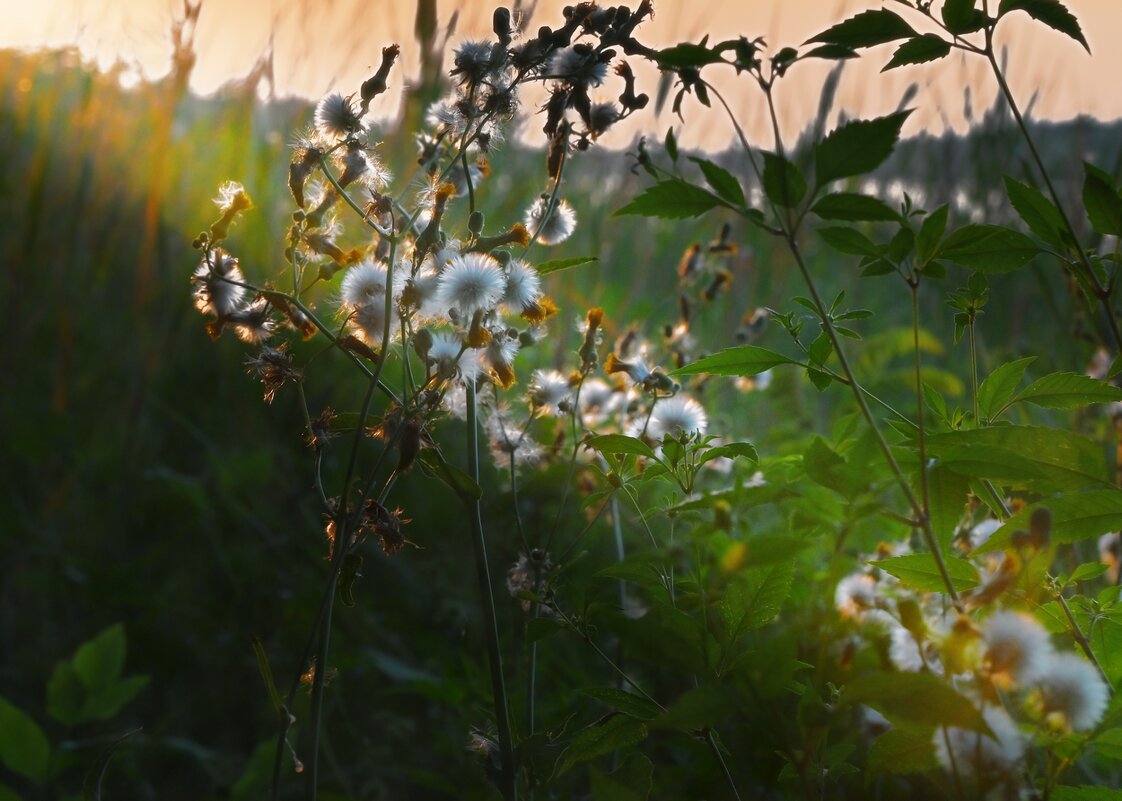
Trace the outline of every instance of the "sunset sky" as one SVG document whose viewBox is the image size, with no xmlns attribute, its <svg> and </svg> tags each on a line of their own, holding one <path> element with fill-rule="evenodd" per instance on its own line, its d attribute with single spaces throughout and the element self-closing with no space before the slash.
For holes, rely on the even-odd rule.
<svg viewBox="0 0 1122 801">
<path fill-rule="evenodd" d="M 192 89 L 205 94 L 248 71 L 273 38 L 276 92 L 316 98 L 332 88 L 351 93 L 378 63 L 380 47 L 394 40 L 403 46 L 405 72 L 396 73 L 397 88 L 416 70 L 417 54 L 413 33 L 415 4 L 388 0 L 211 0 L 204 3 L 195 39 L 199 57 L 192 81 Z M 1037 92 L 1032 112 L 1035 117 L 1063 120 L 1084 112 L 1105 120 L 1122 116 L 1122 96 L 1115 76 L 1122 74 L 1122 48 L 1108 46 L 1111 38 L 1122 32 L 1122 5 L 1111 0 L 1067 0 L 1091 44 L 1093 58 L 1073 41 L 1017 13 L 1001 23 L 999 43 L 1009 46 L 1010 83 L 1025 108 Z M 138 67 L 144 75 L 155 78 L 168 70 L 170 49 L 168 30 L 182 6 L 174 0 L 0 0 L 0 46 L 25 47 L 75 45 L 104 68 L 119 60 Z M 904 133 L 965 129 L 964 90 L 970 86 L 976 116 L 991 104 L 997 89 L 981 58 L 952 55 L 939 65 L 922 65 L 879 74 L 892 49 L 890 44 L 847 66 L 837 99 L 850 115 L 872 116 L 894 111 L 909 84 L 918 83 L 917 109 Z M 656 17 L 641 28 L 639 38 L 653 47 L 698 40 L 707 33 L 719 40 L 736 35 L 765 36 L 770 44 L 796 46 L 839 19 L 882 4 L 875 0 L 655 0 Z M 794 137 L 814 115 L 828 64 L 815 62 L 798 67 L 777 94 L 785 137 Z M 441 21 L 459 9 L 460 16 L 453 40 L 488 35 L 495 0 L 438 1 Z M 745 127 L 765 148 L 772 145 L 758 94 L 750 91 L 744 81 L 719 82 Z M 731 131 L 714 118 L 712 125 L 689 125 L 683 142 L 719 148 L 730 141 Z M 532 25 L 555 24 L 568 0 L 538 0 Z M 658 74 L 639 72 L 643 88 L 653 97 Z M 673 121 L 667 109 L 647 130 L 663 132 Z M 607 145 L 627 146 L 632 132 L 621 132 Z"/>
</svg>

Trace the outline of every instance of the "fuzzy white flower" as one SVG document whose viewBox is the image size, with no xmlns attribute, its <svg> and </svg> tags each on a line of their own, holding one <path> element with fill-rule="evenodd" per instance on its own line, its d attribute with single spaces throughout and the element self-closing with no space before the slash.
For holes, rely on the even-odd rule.
<svg viewBox="0 0 1122 801">
<path fill-rule="evenodd" d="M 348 269 L 344 275 L 340 289 L 340 304 L 345 310 L 350 311 L 372 303 L 383 304 L 388 280 L 388 271 L 383 263 L 366 260 Z"/>
<path fill-rule="evenodd" d="M 494 257 L 479 253 L 469 253 L 454 258 L 440 276 L 436 299 L 443 309 L 455 309 L 469 320 L 476 311 L 493 309 L 502 298 L 505 290 L 506 278 Z"/>
<path fill-rule="evenodd" d="M 502 303 L 516 313 L 528 308 L 542 298 L 541 281 L 536 269 L 521 259 L 512 259 L 506 268 L 506 289 Z"/>
<path fill-rule="evenodd" d="M 528 389 L 529 397 L 533 406 L 548 414 L 557 414 L 561 413 L 560 405 L 571 400 L 572 390 L 566 377 L 556 370 L 546 370 L 540 369 L 533 372 Z"/>
<path fill-rule="evenodd" d="M 490 340 L 483 351 L 483 358 L 493 380 L 505 389 L 509 389 L 515 381 L 515 373 L 513 367 L 513 361 L 519 349 L 520 344 L 517 338 L 509 335 L 504 331 L 492 332 Z"/>
<path fill-rule="evenodd" d="M 1032 683 L 1046 667 L 1053 654 L 1052 646 L 1048 633 L 1032 618 L 1019 612 L 1003 611 L 992 615 L 984 622 L 982 635 L 986 645 L 985 662 L 992 675 L 1005 681 L 1025 684 Z"/>
<path fill-rule="evenodd" d="M 511 467 L 512 457 L 516 469 L 533 466 L 539 462 L 544 455 L 540 446 L 521 428 L 513 421 L 505 410 L 497 410 L 488 417 L 484 425 L 488 436 L 493 457 L 496 467 L 500 469 L 507 469 Z"/>
<path fill-rule="evenodd" d="M 1057 714 L 1075 731 L 1087 731 L 1094 728 L 1102 718 L 1109 701 L 1109 690 L 1099 673 L 1091 663 L 1072 653 L 1054 654 L 1048 659 L 1036 680 L 1043 712 L 1048 715 Z"/>
<path fill-rule="evenodd" d="M 258 344 L 267 340 L 271 337 L 275 329 L 275 323 L 271 318 L 271 306 L 265 298 L 259 297 L 247 306 L 234 312 L 227 316 L 227 321 L 235 326 L 235 331 L 238 337 L 247 343 Z"/>
<path fill-rule="evenodd" d="M 539 197 L 525 213 L 524 223 L 531 234 L 536 233 L 538 242 L 547 246 L 561 243 L 571 236 L 576 226 L 576 214 L 572 206 L 564 199 L 557 201 L 547 219 L 550 199 Z"/>
<path fill-rule="evenodd" d="M 220 248 L 215 248 L 200 264 L 192 276 L 197 285 L 194 291 L 194 301 L 196 309 L 205 314 L 212 314 L 219 318 L 226 317 L 237 309 L 245 295 L 245 288 L 238 284 L 245 281 L 236 259 Z"/>
<path fill-rule="evenodd" d="M 863 613 L 876 607 L 878 600 L 877 588 L 875 579 L 866 573 L 854 573 L 840 580 L 835 590 L 835 606 L 842 618 L 860 618 Z"/>
<path fill-rule="evenodd" d="M 970 549 L 973 550 L 984 544 L 995 531 L 1003 525 L 1002 521 L 993 518 L 984 520 L 976 525 L 970 530 L 969 539 Z"/>
<path fill-rule="evenodd" d="M 478 350 L 463 347 L 463 341 L 458 337 L 443 333 L 435 334 L 427 356 L 428 360 L 440 378 L 467 381 L 473 381 L 482 369 Z"/>
<path fill-rule="evenodd" d="M 661 440 L 668 434 L 673 436 L 688 435 L 702 435 L 707 431 L 708 419 L 703 406 L 697 401 L 683 394 L 679 394 L 670 398 L 659 400 L 654 406 L 647 429 L 648 435 L 655 440 Z"/>
<path fill-rule="evenodd" d="M 351 99 L 338 93 L 333 93 L 323 98 L 316 107 L 314 118 L 315 126 L 319 133 L 326 137 L 341 139 L 357 131 L 361 124 L 361 119 Z"/>
<path fill-rule="evenodd" d="M 596 86 L 601 84 L 607 73 L 607 64 L 600 61 L 596 53 L 585 44 L 558 49 L 551 57 L 547 67 L 549 77 Z"/>
<path fill-rule="evenodd" d="M 894 626 L 890 634 L 889 657 L 894 666 L 899 670 L 909 672 L 919 672 L 926 666 L 920 649 L 920 645 L 916 640 L 913 634 L 902 626 Z"/>
<path fill-rule="evenodd" d="M 213 201 L 223 213 L 233 210 L 240 210 L 250 208 L 252 204 L 246 191 L 241 183 L 234 181 L 227 181 L 220 186 L 218 196 Z"/>
<path fill-rule="evenodd" d="M 937 728 L 933 737 L 938 760 L 943 767 L 965 779 L 975 779 L 985 783 L 1010 775 L 1024 755 L 1025 740 L 1013 719 L 1000 707 L 988 706 L 982 710 L 982 717 L 995 736 L 991 737 L 985 734 L 953 727 Z"/>
</svg>

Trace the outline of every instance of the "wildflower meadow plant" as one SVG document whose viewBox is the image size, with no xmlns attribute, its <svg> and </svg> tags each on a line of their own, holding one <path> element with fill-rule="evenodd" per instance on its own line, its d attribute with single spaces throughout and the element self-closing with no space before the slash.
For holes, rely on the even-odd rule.
<svg viewBox="0 0 1122 801">
<path fill-rule="evenodd" d="M 770 50 L 761 38 L 649 48 L 635 37 L 654 7 L 646 0 L 634 8 L 583 3 L 566 8 L 560 25 L 529 32 L 503 7 L 494 12 L 493 37 L 453 46 L 448 92 L 424 113 L 414 176 L 393 177 L 365 118 L 392 80 L 398 46 L 383 47 L 380 69 L 353 94 L 325 96 L 295 146 L 287 180 L 295 206 L 283 245 L 285 268 L 273 276 L 238 261 L 230 231 L 253 204 L 240 184 L 221 185 L 218 220 L 195 240 L 194 303 L 215 338 L 228 330 L 256 348 L 245 366 L 264 383 L 265 401 L 298 403 L 325 528 L 329 579 L 288 693 L 270 692 L 279 719 L 271 791 L 279 798 L 290 748 L 305 771 L 309 799 L 325 784 L 319 766 L 336 597 L 347 597 L 374 542 L 388 558 L 425 560 L 409 542 L 410 511 L 391 502 L 397 483 L 417 475 L 444 484 L 462 505 L 461 527 L 471 543 L 488 664 L 490 710 L 462 738 L 502 798 L 793 797 L 894 797 L 1097 798 L 1091 785 L 1118 780 L 1121 736 L 1114 686 L 1122 676 L 1122 609 L 1116 584 L 1122 497 L 1104 455 L 1109 421 L 1095 405 L 1122 401 L 1115 383 L 1122 343 L 1113 299 L 1122 201 L 1115 178 L 1088 163 L 1081 201 L 1097 239 L 1093 246 L 1046 171 L 994 51 L 994 31 L 1019 11 L 1086 45 L 1077 21 L 1057 0 L 904 2 L 855 15 L 799 46 Z M 986 60 L 1034 160 L 1027 181 L 1007 176 L 1004 189 L 1028 232 L 982 221 L 953 226 L 949 205 L 927 210 L 907 195 L 896 205 L 854 188 L 891 155 L 910 111 L 843 123 L 789 148 L 779 137 L 776 86 L 806 59 L 840 60 L 898 41 L 887 68 L 925 64 L 957 51 Z M 722 214 L 715 240 L 694 244 L 665 272 L 678 294 L 674 316 L 659 329 L 621 325 L 617 309 L 558 309 L 550 276 L 587 258 L 539 259 L 542 249 L 568 242 L 580 220 L 564 193 L 569 162 L 648 104 L 629 62 L 654 64 L 674 91 L 673 110 L 686 126 L 690 100 L 724 109 L 740 150 L 721 159 L 684 155 L 672 129 L 660 149 L 640 139 L 629 158 L 650 184 L 616 213 L 672 220 Z M 1041 374 L 1021 389 L 1032 355 L 979 374 L 978 340 L 994 277 L 1033 264 L 1063 272 L 1074 301 L 1092 310 L 1107 365 L 1097 378 L 1076 371 Z M 873 393 L 850 352 L 869 331 L 873 312 L 824 294 L 806 251 L 828 248 L 833 267 L 889 279 L 910 315 L 902 395 Z M 738 313 L 720 341 L 707 341 L 695 322 L 724 301 L 745 226 L 781 242 L 808 295 Z M 517 219 L 490 220 L 488 195 L 526 84 L 545 85 L 547 100 L 531 119 L 544 123 L 545 170 Z M 742 413 L 747 397 L 799 376 L 837 410 L 824 424 L 776 441 Z M 925 375 L 921 297 L 945 299 L 955 347 L 968 350 L 969 408 L 957 408 Z M 753 144 L 709 76 L 723 69 L 756 89 L 776 132 L 769 150 Z M 604 677 L 601 687 L 566 687 L 562 666 L 539 676 L 552 637 L 567 636 Z M 359 374 L 366 387 L 346 414 L 312 406 L 313 386 L 337 366 Z M 517 557 L 497 580 L 490 509 L 509 500 L 515 525 L 496 533 Z M 552 499 L 526 525 L 519 483 L 557 476 Z M 610 532 L 610 560 L 585 574 L 591 532 Z M 542 345 L 562 327 L 576 326 L 577 350 L 551 355 Z M 541 703 L 577 691 L 600 711 Z M 507 487 L 489 487 L 480 461 L 488 452 Z M 1103 562 L 1087 561 L 1084 543 L 1102 535 Z M 768 331 L 787 344 L 784 353 L 754 344 Z M 307 715 L 293 715 L 301 685 L 311 692 Z M 257 649 L 266 685 L 275 687 L 267 653 Z M 762 455 L 746 436 L 773 447 Z M 519 632 L 500 630 L 511 614 Z"/>
</svg>

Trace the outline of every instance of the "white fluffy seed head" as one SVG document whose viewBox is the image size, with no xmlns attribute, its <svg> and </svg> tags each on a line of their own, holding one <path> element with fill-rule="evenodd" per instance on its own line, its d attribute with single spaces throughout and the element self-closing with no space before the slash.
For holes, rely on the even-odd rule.
<svg viewBox="0 0 1122 801">
<path fill-rule="evenodd" d="M 529 398 L 533 406 L 547 414 L 561 414 L 560 404 L 571 400 L 572 390 L 566 377 L 556 370 L 546 370 L 540 369 L 533 372 L 528 389 Z"/>
<path fill-rule="evenodd" d="M 937 728 L 934 737 L 937 758 L 944 769 L 964 779 L 977 781 L 979 785 L 987 785 L 1009 776 L 1023 757 L 1025 749 L 1025 740 L 1013 719 L 1001 707 L 987 706 L 982 711 L 983 718 L 995 736 L 953 727 Z"/>
<path fill-rule="evenodd" d="M 506 288 L 502 303 L 514 312 L 520 312 L 537 302 L 542 296 L 541 281 L 536 269 L 521 259 L 512 259 L 506 269 Z"/>
<path fill-rule="evenodd" d="M 437 333 L 426 357 L 440 379 L 453 380 L 474 381 L 480 372 L 481 366 L 478 350 L 463 347 L 462 338 L 445 333 Z"/>
<path fill-rule="evenodd" d="M 835 606 L 842 618 L 859 618 L 867 611 L 874 609 L 877 605 L 878 597 L 876 582 L 874 578 L 866 573 L 854 573 L 842 579 L 837 585 L 835 591 Z"/>
<path fill-rule="evenodd" d="M 1093 665 L 1075 654 L 1065 653 L 1050 656 L 1036 679 L 1042 710 L 1046 715 L 1059 715 L 1072 730 L 1087 731 L 1094 728 L 1102 718 L 1109 701 L 1109 689 Z"/>
<path fill-rule="evenodd" d="M 688 435 L 703 435 L 707 429 L 708 420 L 705 410 L 699 402 L 683 394 L 679 394 L 673 397 L 658 401 L 654 406 L 648 426 L 648 435 L 656 440 L 660 440 L 668 434 L 673 436 Z"/>
<path fill-rule="evenodd" d="M 383 263 L 366 260 L 348 269 L 343 278 L 340 289 L 340 304 L 345 311 L 352 311 L 372 303 L 384 305 L 385 292 L 388 281 L 387 269 Z"/>
<path fill-rule="evenodd" d="M 196 309 L 205 314 L 211 314 L 218 318 L 223 318 L 234 312 L 240 306 L 245 294 L 245 288 L 234 282 L 244 282 L 244 277 L 241 272 L 236 259 L 220 248 L 215 248 L 210 254 L 208 259 L 204 258 L 192 276 L 196 286 L 194 292 L 194 301 Z"/>
<path fill-rule="evenodd" d="M 599 86 L 607 75 L 607 64 L 600 61 L 595 52 L 588 48 L 570 46 L 557 50 L 551 57 L 548 63 L 547 70 L 550 77 L 593 86 Z"/>
<path fill-rule="evenodd" d="M 470 318 L 476 311 L 493 309 L 502 299 L 506 286 L 506 278 L 497 261 L 491 256 L 480 253 L 469 253 L 454 258 L 440 276 L 437 291 L 437 302 L 445 309 L 455 308 L 466 318 Z"/>
<path fill-rule="evenodd" d="M 985 663 L 992 676 L 1007 683 L 1028 684 L 1033 682 L 1045 668 L 1053 654 L 1052 645 L 1048 634 L 1039 623 L 1029 616 L 1018 612 L 1003 611 L 991 615 L 985 622 L 983 628 L 983 638 L 986 644 Z"/>
<path fill-rule="evenodd" d="M 314 116 L 315 127 L 321 135 L 336 140 L 341 139 L 357 131 L 361 126 L 361 118 L 351 99 L 338 93 L 332 93 L 323 98 L 317 105 Z"/>
<path fill-rule="evenodd" d="M 544 245 L 553 245 L 561 243 L 571 236 L 576 226 L 576 214 L 572 206 L 564 199 L 557 201 L 547 220 L 546 216 L 549 206 L 549 199 L 539 197 L 530 207 L 525 214 L 524 223 L 531 234 L 537 233 L 537 241 Z"/>
</svg>

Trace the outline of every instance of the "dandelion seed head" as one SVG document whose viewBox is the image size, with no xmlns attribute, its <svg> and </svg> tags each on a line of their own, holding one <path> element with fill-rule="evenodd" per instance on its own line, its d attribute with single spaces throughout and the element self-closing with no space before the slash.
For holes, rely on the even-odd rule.
<svg viewBox="0 0 1122 801">
<path fill-rule="evenodd" d="M 517 312 L 527 308 L 538 301 L 542 297 L 541 281 L 536 269 L 521 259 L 512 259 L 506 267 L 506 289 L 503 299 L 503 304 L 512 310 Z"/>
<path fill-rule="evenodd" d="M 540 446 L 513 421 L 506 410 L 500 409 L 492 413 L 484 423 L 496 467 L 500 469 L 510 469 L 512 457 L 516 469 L 532 467 L 540 462 L 544 455 Z"/>
<path fill-rule="evenodd" d="M 439 377 L 446 380 L 465 381 L 475 381 L 481 369 L 479 351 L 463 347 L 462 338 L 446 333 L 439 333 L 434 335 L 432 344 L 428 352 L 428 359 Z"/>
<path fill-rule="evenodd" d="M 842 618 L 860 618 L 862 614 L 876 607 L 879 598 L 875 579 L 866 573 L 854 573 L 842 579 L 838 584 L 835 590 L 835 606 Z"/>
<path fill-rule="evenodd" d="M 547 68 L 550 77 L 593 86 L 600 86 L 607 74 L 607 63 L 600 62 L 595 52 L 587 46 L 571 46 L 559 49 L 550 57 Z"/>
<path fill-rule="evenodd" d="M 228 181 L 220 185 L 218 195 L 213 201 L 223 213 L 233 210 L 243 210 L 251 207 L 252 203 L 243 185 L 236 181 Z"/>
<path fill-rule="evenodd" d="M 498 305 L 505 291 L 506 278 L 498 262 L 491 256 L 480 253 L 468 253 L 454 258 L 440 276 L 437 292 L 437 302 L 445 309 L 455 309 L 469 319 L 476 311 L 493 309 Z"/>
<path fill-rule="evenodd" d="M 704 407 L 696 400 L 683 394 L 679 394 L 670 398 L 659 400 L 654 406 L 648 426 L 648 433 L 654 440 L 662 440 L 665 435 L 678 436 L 702 435 L 707 431 L 708 420 Z"/>
<path fill-rule="evenodd" d="M 218 318 L 224 318 L 236 310 L 244 298 L 245 288 L 234 282 L 245 282 L 237 260 L 221 248 L 216 248 L 210 252 L 209 262 L 205 257 L 193 274 L 193 279 L 197 284 L 194 291 L 194 301 L 196 309 L 205 314 L 211 314 Z"/>
<path fill-rule="evenodd" d="M 532 405 L 546 414 L 556 415 L 561 413 L 560 405 L 572 398 L 572 390 L 566 377 L 556 370 L 537 369 L 533 372 L 528 389 L 528 395 Z"/>
<path fill-rule="evenodd" d="M 275 329 L 275 323 L 271 318 L 271 307 L 265 298 L 258 298 L 245 307 L 228 315 L 227 319 L 234 327 L 237 336 L 245 342 L 253 344 L 263 343 L 271 337 Z"/>
<path fill-rule="evenodd" d="M 571 236 L 576 226 L 576 212 L 567 200 L 562 199 L 557 202 L 547 221 L 546 214 L 549 207 L 549 199 L 539 197 L 530 207 L 525 214 L 524 222 L 528 230 L 532 232 L 537 232 L 537 242 L 547 246 L 561 243 Z"/>
<path fill-rule="evenodd" d="M 1102 718 L 1109 701 L 1109 690 L 1096 669 L 1091 663 L 1075 654 L 1051 654 L 1036 679 L 1042 711 L 1048 715 L 1059 715 L 1073 731 L 1087 731 L 1094 728 Z"/>
<path fill-rule="evenodd" d="M 987 667 L 994 677 L 1008 683 L 1028 684 L 1033 682 L 1045 667 L 1053 653 L 1050 639 L 1047 632 L 1033 618 L 1021 613 L 1009 611 L 1001 611 L 990 616 L 984 623 L 982 635 L 986 645 L 985 660 Z"/>
<path fill-rule="evenodd" d="M 332 93 L 323 98 L 316 107 L 314 118 L 314 123 L 317 130 L 321 135 L 333 140 L 338 140 L 357 132 L 361 126 L 361 118 L 350 97 L 346 97 L 338 93 Z"/>
<path fill-rule="evenodd" d="M 351 311 L 375 303 L 384 305 L 384 298 L 388 281 L 388 270 L 383 263 L 366 260 L 347 269 L 340 287 L 340 304 L 344 310 Z"/>
</svg>

